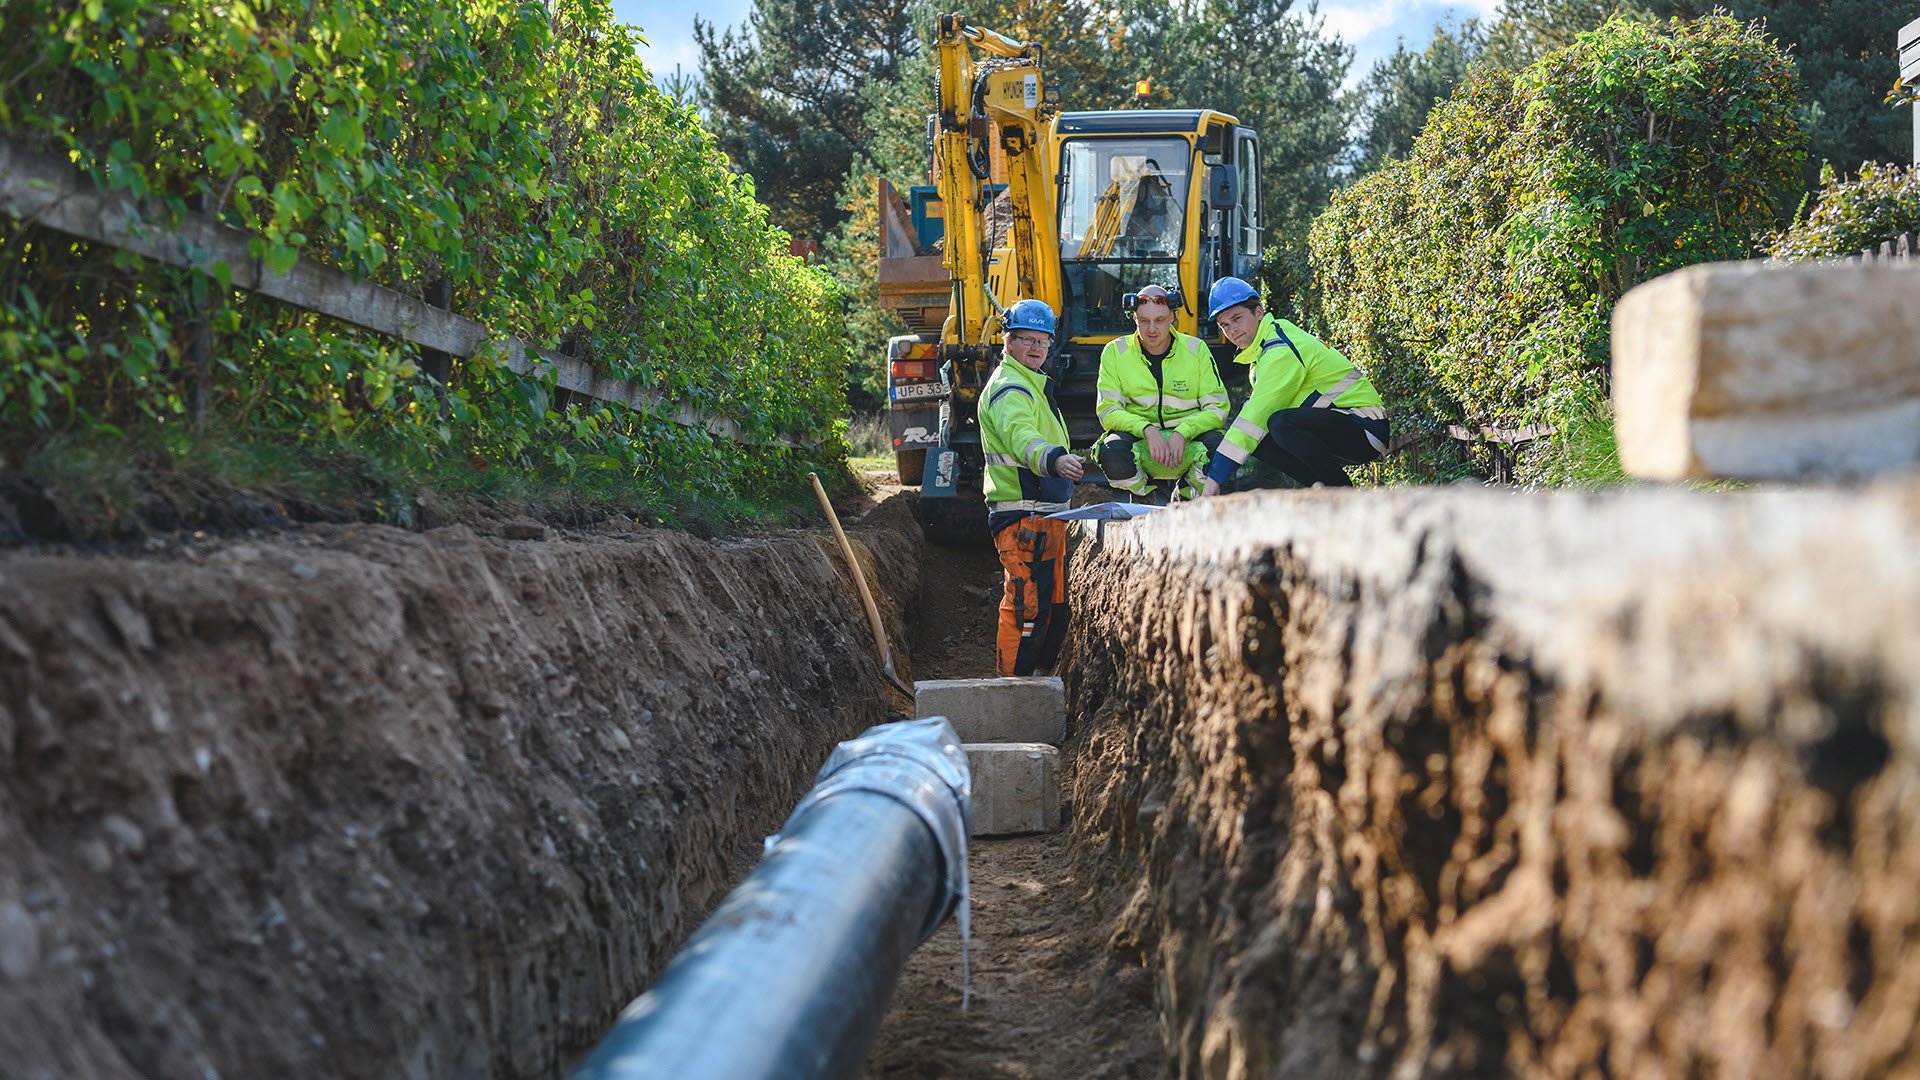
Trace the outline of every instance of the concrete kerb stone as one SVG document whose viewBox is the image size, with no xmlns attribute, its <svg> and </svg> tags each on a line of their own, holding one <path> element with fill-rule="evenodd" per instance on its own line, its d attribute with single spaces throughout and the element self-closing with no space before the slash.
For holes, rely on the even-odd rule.
<svg viewBox="0 0 1920 1080">
<path fill-rule="evenodd" d="M 1920 335 L 1920 260 L 1777 265 L 1755 262 L 1699 265 L 1661 276 L 1629 291 L 1615 307 L 1612 323 L 1613 394 L 1619 458 L 1629 474 L 1658 481 L 1695 478 L 1794 479 L 1815 475 L 1862 475 L 1909 467 L 1920 460 L 1920 366 L 1913 362 Z"/>
<path fill-rule="evenodd" d="M 1058 772 L 1059 752 L 1054 746 L 1038 743 L 963 743 L 972 775 L 973 806 L 972 835 L 1003 835 L 1054 831 L 1061 826 L 1060 788 Z"/>
<path fill-rule="evenodd" d="M 1062 743 L 1066 734 L 1065 686 L 1059 677 L 1002 678 L 929 680 L 915 682 L 916 716 L 945 716 L 963 743 Z"/>
</svg>

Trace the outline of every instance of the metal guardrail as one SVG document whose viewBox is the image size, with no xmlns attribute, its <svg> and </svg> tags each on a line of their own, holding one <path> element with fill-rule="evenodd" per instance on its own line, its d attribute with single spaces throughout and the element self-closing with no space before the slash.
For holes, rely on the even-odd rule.
<svg viewBox="0 0 1920 1080">
<path fill-rule="evenodd" d="M 484 324 L 308 259 L 300 259 L 285 273 L 273 273 L 250 253 L 250 234 L 191 210 L 172 226 L 158 224 L 171 217 L 158 206 L 121 193 L 103 192 L 78 170 L 51 156 L 0 140 L 0 208 L 17 219 L 220 279 L 223 273 L 231 285 L 449 356 L 468 358 L 498 354 L 509 371 L 538 378 L 554 377 L 559 387 L 750 445 L 811 446 L 819 440 L 809 435 L 789 434 L 767 439 L 749 437 L 738 420 L 699 413 L 652 389 L 596 375 L 590 364 L 492 331 Z"/>
</svg>

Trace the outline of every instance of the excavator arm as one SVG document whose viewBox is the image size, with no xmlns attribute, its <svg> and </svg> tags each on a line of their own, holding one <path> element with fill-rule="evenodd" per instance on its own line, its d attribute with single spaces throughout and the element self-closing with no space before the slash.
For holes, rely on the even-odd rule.
<svg viewBox="0 0 1920 1080">
<path fill-rule="evenodd" d="M 1006 155 L 1011 216 L 1010 241 L 1017 295 L 1040 299 L 1059 312 L 1061 304 L 1058 241 L 1044 153 L 1046 123 L 1057 111 L 1042 82 L 1040 45 L 1015 41 L 997 32 L 967 25 L 961 16 L 940 15 L 935 42 L 939 64 L 939 106 L 936 150 L 939 189 L 946 211 L 945 265 L 957 289 L 948 340 L 960 344 L 987 344 L 999 328 L 1001 305 L 989 282 L 990 241 L 986 221 L 991 155 L 987 141 L 995 132 Z M 991 56 L 976 62 L 974 47 Z"/>
</svg>

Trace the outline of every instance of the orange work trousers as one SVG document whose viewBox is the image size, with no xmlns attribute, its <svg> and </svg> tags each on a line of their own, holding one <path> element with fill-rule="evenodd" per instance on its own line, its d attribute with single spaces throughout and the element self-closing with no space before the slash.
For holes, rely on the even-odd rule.
<svg viewBox="0 0 1920 1080">
<path fill-rule="evenodd" d="M 1051 669 L 1058 657 L 1067 627 L 1066 570 L 1065 562 L 1066 522 L 1032 514 L 1002 529 L 995 536 L 995 545 L 1005 572 L 1005 586 L 1000 606 L 995 667 L 999 676 L 1029 676 L 1039 669 Z"/>
</svg>

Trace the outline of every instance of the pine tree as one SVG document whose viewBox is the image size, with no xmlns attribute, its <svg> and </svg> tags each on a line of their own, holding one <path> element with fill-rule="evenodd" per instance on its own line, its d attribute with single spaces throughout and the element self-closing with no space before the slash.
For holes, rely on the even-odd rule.
<svg viewBox="0 0 1920 1080">
<path fill-rule="evenodd" d="M 908 0 L 757 0 L 744 27 L 720 31 L 703 19 L 695 18 L 695 37 L 701 51 L 702 102 L 709 125 L 736 167 L 754 178 L 756 195 L 770 207 L 774 222 L 799 235 L 821 238 L 845 217 L 837 204 L 840 187 L 858 149 L 870 136 L 862 90 L 870 81 L 895 79 L 901 62 L 918 49 Z"/>
<path fill-rule="evenodd" d="M 1643 15 L 1644 11 L 1635 0 L 1506 0 L 1488 29 L 1485 52 L 1489 59 L 1508 70 L 1518 70 L 1529 65 L 1548 52 L 1572 43 L 1579 34 L 1596 29 L 1616 14 Z"/>
<path fill-rule="evenodd" d="M 1863 162 L 1904 163 L 1908 160 L 1911 114 L 1885 105 L 1884 97 L 1897 79 L 1896 33 L 1920 12 L 1911 0 L 1638 0 L 1655 16 L 1701 17 L 1719 8 L 1744 21 L 1763 19 L 1769 33 L 1789 48 L 1799 64 L 1803 91 L 1802 122 L 1811 136 L 1806 181 L 1809 191 L 1817 188 L 1821 162 L 1829 162 L 1844 174 L 1855 174 Z"/>
<path fill-rule="evenodd" d="M 1394 159 L 1407 155 L 1433 107 L 1448 97 L 1486 51 L 1485 35 L 1475 20 L 1454 28 L 1437 24 L 1427 48 L 1416 53 L 1400 43 L 1393 54 L 1377 62 L 1362 85 L 1362 136 L 1354 169 L 1356 179 Z"/>
<path fill-rule="evenodd" d="M 1894 42 L 1898 29 L 1920 12 L 1910 0 L 1507 0 L 1488 34 L 1487 56 L 1507 68 L 1518 69 L 1616 14 L 1640 18 L 1699 18 L 1719 10 L 1743 21 L 1764 20 L 1767 31 L 1792 51 L 1799 65 L 1803 90 L 1801 119 L 1811 138 L 1805 183 L 1810 191 L 1817 187 L 1821 162 L 1829 162 L 1844 173 L 1853 173 L 1866 161 L 1898 163 L 1907 161 L 1910 115 L 1887 106 L 1883 99 L 1899 74 Z"/>
<path fill-rule="evenodd" d="M 1152 84 L 1151 107 L 1221 109 L 1258 131 L 1261 141 L 1263 214 L 1270 241 L 1297 235 L 1303 244 L 1306 225 L 1337 186 L 1359 97 L 1341 88 L 1353 55 L 1350 47 L 1327 35 L 1312 8 L 1297 12 L 1291 0 L 1206 0 L 1178 6 L 1135 0 L 1127 18 L 1126 52 Z M 1095 107 L 1120 107 L 1123 102 L 1112 102 Z"/>
</svg>

